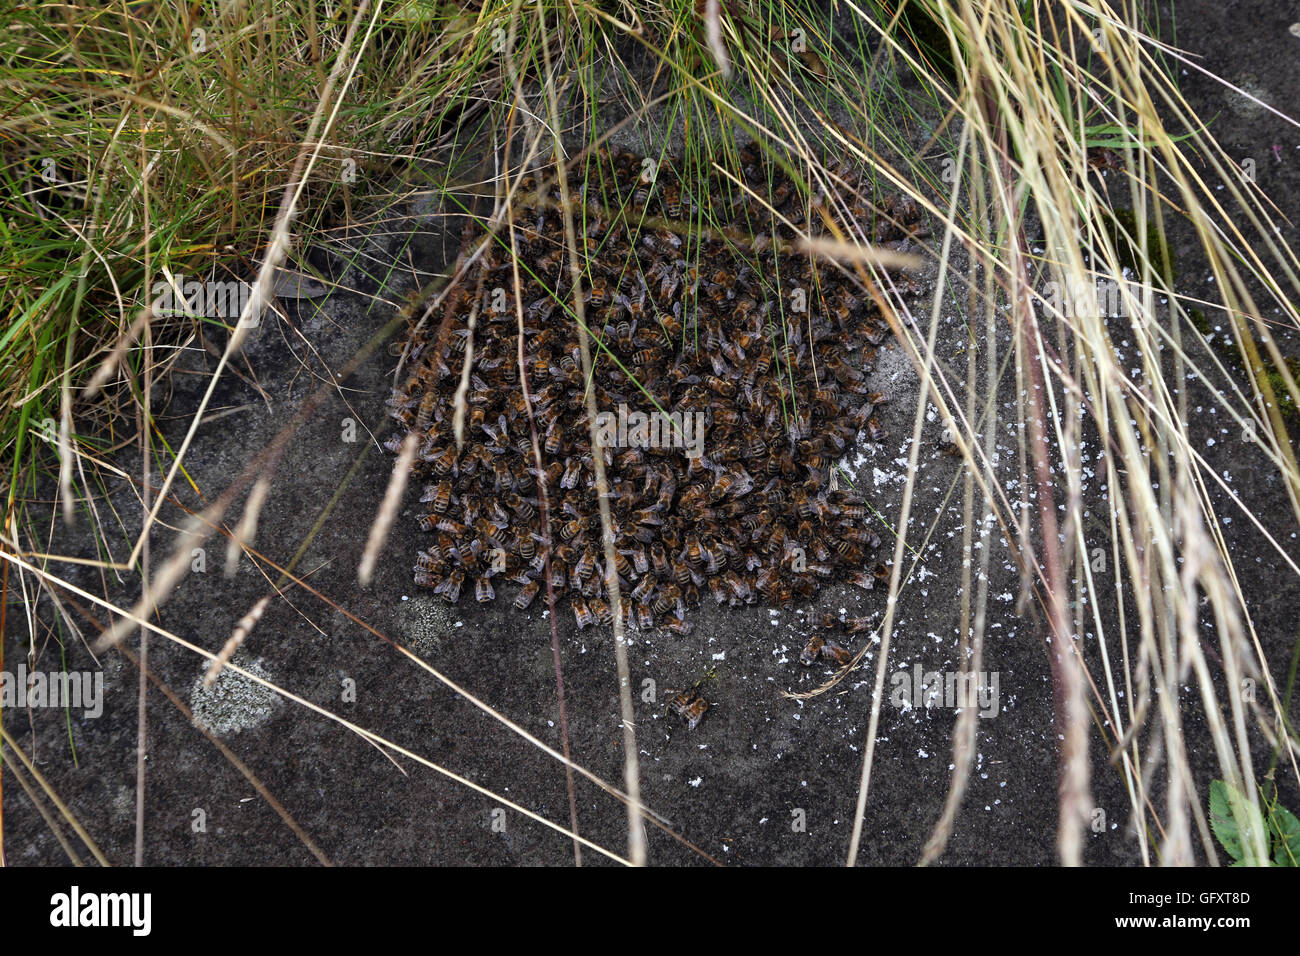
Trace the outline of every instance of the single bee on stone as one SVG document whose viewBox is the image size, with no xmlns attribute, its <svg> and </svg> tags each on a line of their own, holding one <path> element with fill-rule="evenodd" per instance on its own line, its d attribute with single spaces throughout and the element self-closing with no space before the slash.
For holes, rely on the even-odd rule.
<svg viewBox="0 0 1300 956">
<path fill-rule="evenodd" d="M 686 722 L 688 730 L 694 730 L 699 724 L 709 708 L 709 704 L 696 690 L 692 689 L 677 694 L 669 701 L 668 708 L 669 712 L 680 717 Z"/>
</svg>

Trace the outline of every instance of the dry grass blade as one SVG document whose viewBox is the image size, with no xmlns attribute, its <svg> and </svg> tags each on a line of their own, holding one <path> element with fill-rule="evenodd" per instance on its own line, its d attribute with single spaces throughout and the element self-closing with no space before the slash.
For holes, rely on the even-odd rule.
<svg viewBox="0 0 1300 956">
<path fill-rule="evenodd" d="M 203 680 L 204 688 L 210 690 L 219 678 L 223 670 L 256 626 L 263 614 L 273 595 L 266 595 L 257 601 L 237 623 L 230 636 L 205 673 Z"/>
<path fill-rule="evenodd" d="M 229 579 L 237 573 L 239 559 L 244 550 L 253 546 L 255 540 L 259 516 L 271 486 L 271 477 L 263 474 L 256 482 L 250 492 L 240 521 L 227 543 L 225 574 Z"/>
<path fill-rule="evenodd" d="M 525 337 L 522 289 L 515 227 L 513 196 L 507 169 L 504 181 L 506 189 L 504 206 L 506 223 L 511 244 L 511 258 L 516 326 L 518 336 L 515 361 L 519 376 L 520 390 L 528 419 L 530 444 L 534 469 L 538 475 L 544 473 L 541 442 L 538 433 L 533 399 L 530 388 L 524 346 Z M 568 711 L 557 623 L 554 587 L 550 563 L 551 555 L 549 546 L 545 551 L 543 569 L 546 586 L 549 623 L 560 723 L 560 735 L 565 767 L 566 794 L 568 799 L 571 829 L 575 834 L 579 832 L 576 789 L 571 760 Z M 538 484 L 539 506 L 544 539 L 549 540 L 552 534 L 550 520 L 551 505 L 547 482 Z M 527 150 L 523 166 L 527 167 L 535 158 L 542 138 L 539 132 Z M 575 839 L 573 846 L 575 866 L 582 867 L 581 845 Z M 511 73 L 517 103 L 523 100 L 517 77 Z M 512 18 L 512 35 L 517 24 Z"/>
<path fill-rule="evenodd" d="M 704 19 L 707 43 L 712 54 L 724 79 L 730 79 L 732 75 L 731 62 L 722 36 L 720 0 L 705 0 Z"/>
<path fill-rule="evenodd" d="M 633 865 L 642 866 L 647 862 L 646 838 L 641 819 L 640 778 L 626 640 L 622 614 L 616 611 L 612 622 L 623 736 L 624 766 L 624 783 L 628 798 L 628 838 L 629 856 Z M 609 487 L 605 472 L 604 447 L 600 432 L 594 394 L 589 388 L 585 393 L 602 533 L 607 589 L 611 606 L 617 610 L 622 606 L 615 557 L 609 505 Z M 562 209 L 584 380 L 592 381 L 592 364 L 587 331 L 582 268 L 580 263 L 567 175 L 559 175 Z M 556 165 L 563 160 L 563 147 L 558 131 L 561 127 L 548 38 L 543 40 L 542 47 L 546 67 L 545 86 L 551 121 Z M 539 21 L 544 15 L 540 1 L 537 8 Z"/>
<path fill-rule="evenodd" d="M 412 432 L 404 441 L 379 509 L 372 524 L 365 549 L 358 568 L 358 581 L 362 587 L 368 586 L 372 578 L 378 558 L 401 505 L 418 445 L 418 435 Z"/>
</svg>

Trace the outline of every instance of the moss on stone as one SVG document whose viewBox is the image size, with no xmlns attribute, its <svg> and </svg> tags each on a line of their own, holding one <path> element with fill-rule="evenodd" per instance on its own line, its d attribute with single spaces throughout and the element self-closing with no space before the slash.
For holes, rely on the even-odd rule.
<svg viewBox="0 0 1300 956">
<path fill-rule="evenodd" d="M 1286 423 L 1292 426 L 1300 424 L 1300 416 L 1295 403 L 1287 388 L 1286 381 L 1277 366 L 1269 360 L 1265 359 L 1265 375 L 1276 398 L 1278 407 Z M 1286 357 L 1285 363 L 1293 378 L 1300 384 L 1300 358 Z"/>
<path fill-rule="evenodd" d="M 1203 311 L 1194 307 L 1188 313 L 1190 319 L 1194 327 L 1204 336 L 1208 338 L 1212 331 L 1208 319 Z"/>
</svg>

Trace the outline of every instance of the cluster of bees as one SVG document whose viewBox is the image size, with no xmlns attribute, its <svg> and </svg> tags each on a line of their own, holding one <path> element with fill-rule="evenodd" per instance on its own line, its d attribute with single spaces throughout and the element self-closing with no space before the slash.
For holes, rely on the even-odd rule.
<svg viewBox="0 0 1300 956">
<path fill-rule="evenodd" d="M 719 175 L 692 191 L 676 167 L 617 150 L 592 153 L 587 166 L 569 173 L 583 271 L 580 288 L 592 341 L 593 381 L 584 380 L 558 184 L 530 176 L 521 182 L 512 220 L 483 245 L 484 226 L 470 223 L 463 238 L 462 279 L 447 290 L 442 307 L 409 333 L 404 378 L 387 404 L 400 428 L 387 444 L 395 452 L 411 430 L 419 439 L 414 473 L 426 483 L 417 519 L 430 544 L 415 560 L 415 582 L 454 603 L 471 587 L 478 602 L 492 601 L 503 582 L 517 587 L 513 606 L 526 610 L 548 584 L 569 603 L 579 629 L 623 615 L 625 622 L 689 632 L 687 609 L 701 603 L 791 605 L 839 578 L 869 590 L 887 570 L 869 562 L 879 542 L 866 501 L 831 477 L 837 461 L 862 436 L 877 442 L 886 436 L 874 412 L 885 396 L 869 391 L 864 373 L 888 329 L 859 284 L 834 266 L 791 250 L 796 228 L 821 233 L 826 216 L 851 217 L 869 240 L 898 244 L 922 232 L 915 206 L 896 201 L 880 209 L 860 199 L 862 183 L 843 166 L 831 170 L 840 183 L 834 195 L 803 195 L 752 146 L 740 151 L 739 174 L 747 189 Z M 693 457 L 679 447 L 605 447 L 619 610 L 609 600 L 586 396 L 589 387 L 599 413 L 619 408 L 703 415 L 702 445 Z M 832 640 L 819 638 L 803 659 L 843 663 L 848 653 Z M 464 388 L 463 443 L 455 441 L 455 397 Z M 865 622 L 828 619 L 820 623 L 853 634 Z M 542 489 L 549 507 L 549 525 L 542 526 Z M 534 434 L 544 466 L 535 467 Z"/>
</svg>

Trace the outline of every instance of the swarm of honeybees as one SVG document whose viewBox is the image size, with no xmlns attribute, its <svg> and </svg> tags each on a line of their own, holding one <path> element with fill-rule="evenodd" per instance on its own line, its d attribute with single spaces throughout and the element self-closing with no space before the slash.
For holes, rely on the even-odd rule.
<svg viewBox="0 0 1300 956">
<path fill-rule="evenodd" d="M 837 577 L 869 589 L 887 570 L 871 558 L 880 543 L 864 498 L 838 487 L 831 471 L 860 436 L 877 443 L 886 436 L 873 411 L 886 397 L 869 389 L 865 375 L 888 328 L 855 277 L 794 247 L 796 229 L 820 234 L 827 219 L 850 217 L 868 239 L 898 247 L 925 233 L 915 204 L 897 200 L 878 206 L 864 200 L 861 179 L 842 164 L 831 169 L 834 194 L 803 194 L 752 145 L 740 151 L 738 173 L 746 188 L 720 175 L 691 189 L 676 166 L 620 151 L 593 151 L 585 165 L 568 173 L 583 273 L 579 285 L 590 335 L 594 380 L 584 380 L 558 183 L 539 175 L 520 180 L 511 225 L 498 225 L 485 245 L 483 224 L 466 225 L 459 272 L 441 304 L 408 334 L 402 380 L 388 404 L 400 428 L 387 444 L 395 452 L 412 429 L 418 438 L 415 474 L 425 482 L 418 519 L 430 542 L 415 560 L 415 582 L 454 603 L 467 591 L 487 603 L 505 583 L 514 587 L 513 606 L 526 610 L 548 584 L 569 603 L 579 628 L 614 620 L 609 598 L 585 389 L 592 388 L 598 413 L 618 409 L 702 414 L 703 436 L 695 455 L 673 442 L 604 447 L 616 565 L 625 622 L 689 632 L 687 610 L 703 601 L 784 605 L 810 597 Z M 803 656 L 843 663 L 848 653 L 827 637 Z M 455 394 L 466 381 L 462 444 L 455 439 Z M 819 622 L 852 633 L 864 622 L 826 619 Z M 532 435 L 536 434 L 543 465 L 537 469 Z M 550 521 L 542 524 L 543 487 Z"/>
</svg>

